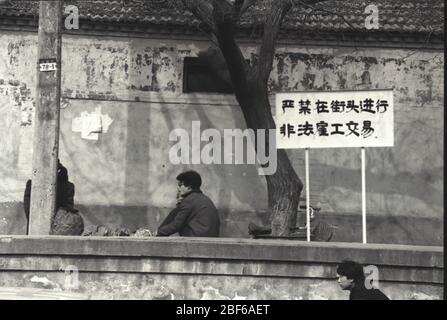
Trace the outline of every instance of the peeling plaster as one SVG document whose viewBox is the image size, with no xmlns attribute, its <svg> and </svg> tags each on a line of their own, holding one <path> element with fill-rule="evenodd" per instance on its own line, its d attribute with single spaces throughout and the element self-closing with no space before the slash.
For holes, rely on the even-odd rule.
<svg viewBox="0 0 447 320">
<path fill-rule="evenodd" d="M 34 99 L 31 95 L 31 90 L 27 88 L 27 84 L 14 80 L 9 80 L 7 84 L 3 84 L 6 82 L 2 79 L 0 82 L 0 95 L 9 97 L 10 105 L 13 107 L 19 107 L 21 115 L 20 118 L 21 120 L 20 125 L 23 126 L 31 125 L 35 109 L 34 104 Z"/>
</svg>

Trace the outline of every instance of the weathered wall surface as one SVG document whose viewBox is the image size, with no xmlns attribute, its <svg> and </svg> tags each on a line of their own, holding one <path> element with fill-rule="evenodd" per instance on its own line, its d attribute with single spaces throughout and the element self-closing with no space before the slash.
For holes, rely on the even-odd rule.
<svg viewBox="0 0 447 320">
<path fill-rule="evenodd" d="M 242 116 L 232 95 L 182 94 L 183 57 L 195 55 L 209 46 L 206 42 L 168 41 L 120 38 L 65 36 L 63 46 L 63 109 L 61 113 L 60 157 L 76 187 L 75 202 L 79 205 L 88 224 L 106 224 L 115 227 L 156 226 L 174 204 L 175 177 L 183 168 L 194 168 L 202 174 L 205 192 L 215 201 L 222 214 L 224 236 L 247 236 L 247 221 L 264 222 L 267 205 L 266 184 L 253 165 L 172 165 L 169 160 L 169 134 L 173 128 L 183 128 L 191 132 L 191 121 L 201 120 L 201 128 L 244 128 Z M 443 58 L 441 52 L 380 49 L 279 47 L 269 85 L 272 91 L 389 88 L 393 88 L 395 96 L 395 148 L 372 148 L 367 150 L 367 206 L 370 242 L 437 244 L 442 243 L 443 181 Z M 25 183 L 31 172 L 33 116 L 36 80 L 35 73 L 37 38 L 35 34 L 1 32 L 0 38 L 0 181 L 0 233 L 24 233 L 21 203 Z M 325 215 L 338 226 L 338 241 L 357 241 L 361 239 L 356 220 L 361 210 L 360 150 L 354 149 L 311 150 L 311 197 L 322 202 Z M 94 139 L 83 139 L 81 117 L 99 114 L 107 128 Z M 304 151 L 296 150 L 288 152 L 298 174 L 304 177 Z M 247 46 L 244 51 L 248 59 L 254 55 L 255 48 Z M 389 232 L 382 232 L 385 225 L 389 226 Z"/>
<path fill-rule="evenodd" d="M 81 286 L 78 290 L 63 290 L 65 275 L 64 271 L 47 272 L 37 271 L 15 272 L 3 271 L 0 286 L 8 288 L 24 287 L 45 288 L 45 287 L 30 280 L 35 277 L 46 279 L 58 285 L 63 291 L 53 291 L 53 296 L 63 293 L 80 293 L 84 299 L 101 300 L 219 300 L 349 300 L 349 292 L 341 291 L 335 280 L 322 280 L 237 276 L 211 275 L 189 275 L 138 273 L 85 272 L 81 273 L 79 279 Z M 392 300 L 441 300 L 443 295 L 442 286 L 387 283 L 383 282 L 380 289 Z M 63 260 L 61 266 L 65 265 Z"/>
<path fill-rule="evenodd" d="M 254 240 L 248 239 L 240 240 L 201 238 L 162 238 L 134 239 L 118 238 L 110 239 L 98 238 L 1 236 L 0 241 L 0 287 L 44 287 L 54 290 L 54 294 L 68 292 L 80 293 L 91 299 L 265 299 L 348 300 L 348 293 L 339 289 L 336 279 L 336 268 L 341 259 L 349 257 L 365 265 L 375 265 L 378 269 L 378 286 L 389 298 L 409 300 L 443 299 L 443 252 L 441 247 L 370 245 L 331 243 L 310 243 L 296 241 Z M 78 271 L 78 277 L 64 272 L 69 267 Z M 65 286 L 74 284 L 77 277 L 79 286 L 70 290 Z"/>
</svg>

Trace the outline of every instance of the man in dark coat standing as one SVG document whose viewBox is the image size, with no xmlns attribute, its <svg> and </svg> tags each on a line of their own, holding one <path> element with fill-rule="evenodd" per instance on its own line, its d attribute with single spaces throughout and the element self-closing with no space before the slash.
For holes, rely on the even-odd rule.
<svg viewBox="0 0 447 320">
<path fill-rule="evenodd" d="M 156 236 L 169 236 L 178 232 L 180 236 L 191 237 L 219 237 L 220 221 L 217 209 L 213 203 L 200 189 L 202 181 L 200 175 L 194 171 L 186 171 L 177 176 L 178 186 L 178 199 L 176 208 L 172 210 L 159 227 Z"/>
<path fill-rule="evenodd" d="M 389 300 L 389 298 L 379 290 L 375 288 L 366 288 L 365 283 L 365 278 L 364 271 L 362 265 L 353 261 L 345 260 L 337 267 L 338 280 L 337 280 L 342 290 L 349 290 L 350 292 L 349 300 Z"/>
</svg>

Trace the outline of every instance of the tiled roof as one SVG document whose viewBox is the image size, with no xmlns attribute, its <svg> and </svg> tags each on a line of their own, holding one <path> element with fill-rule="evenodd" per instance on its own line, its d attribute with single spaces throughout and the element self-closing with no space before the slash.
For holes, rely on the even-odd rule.
<svg viewBox="0 0 447 320">
<path fill-rule="evenodd" d="M 371 4 L 375 4 L 379 11 L 379 31 L 386 32 L 421 33 L 444 34 L 444 0 L 345 0 L 329 0 L 307 8 L 295 6 L 287 15 L 281 27 L 285 30 L 295 31 L 334 32 L 355 30 L 361 32 L 370 32 L 365 27 L 365 8 Z M 65 0 L 66 5 L 73 4 L 78 7 L 81 19 L 99 22 L 125 22 L 167 26 L 188 27 L 199 25 L 199 21 L 188 11 L 183 8 L 180 0 L 107 0 L 87 1 Z M 38 1 L 0 0 L 0 15 L 13 17 L 38 16 Z M 264 0 L 259 0 L 256 6 L 246 12 L 241 21 L 240 26 L 244 28 L 259 26 L 266 12 L 263 5 Z"/>
</svg>

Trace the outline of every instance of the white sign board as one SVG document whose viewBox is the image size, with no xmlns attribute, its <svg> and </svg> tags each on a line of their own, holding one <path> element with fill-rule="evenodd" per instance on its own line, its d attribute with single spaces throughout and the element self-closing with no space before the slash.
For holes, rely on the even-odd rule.
<svg viewBox="0 0 447 320">
<path fill-rule="evenodd" d="M 300 92 L 280 93 L 276 94 L 276 141 L 278 149 L 299 148 L 325 148 L 348 147 L 388 147 L 394 145 L 393 90 L 369 90 L 367 91 L 337 91 L 315 92 Z"/>
<path fill-rule="evenodd" d="M 39 71 L 43 72 L 47 72 L 56 71 L 57 69 L 57 64 L 56 59 L 42 59 L 40 60 L 39 61 Z"/>
<path fill-rule="evenodd" d="M 40 66 L 40 71 L 44 72 L 55 71 L 56 71 L 57 67 L 57 64 L 55 63 L 41 63 Z"/>
</svg>

